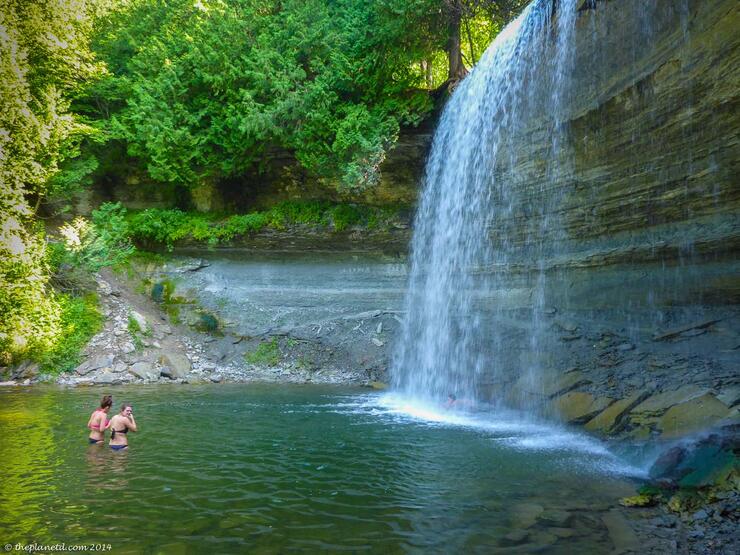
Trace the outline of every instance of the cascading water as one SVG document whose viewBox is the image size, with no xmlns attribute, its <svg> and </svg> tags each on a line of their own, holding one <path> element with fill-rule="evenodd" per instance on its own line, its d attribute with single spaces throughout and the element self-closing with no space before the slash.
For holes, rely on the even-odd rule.
<svg viewBox="0 0 740 555">
<path fill-rule="evenodd" d="M 425 181 L 415 223 L 408 294 L 406 300 L 407 315 L 393 363 L 393 386 L 407 396 L 439 402 L 453 392 L 460 398 L 479 399 L 481 381 L 503 375 L 503 367 L 496 353 L 505 352 L 507 339 L 497 331 L 490 314 L 496 312 L 496 300 L 490 296 L 498 290 L 496 272 L 481 269 L 513 267 L 514 230 L 491 233 L 492 223 L 514 220 L 512 210 L 523 199 L 514 199 L 517 176 L 508 169 L 517 166 L 517 150 L 511 137 L 524 135 L 534 124 L 550 130 L 550 151 L 530 163 L 547 164 L 546 174 L 570 171 L 562 151 L 568 148 L 564 126 L 568 84 L 574 57 L 573 37 L 577 8 L 575 1 L 534 0 L 493 42 L 469 76 L 459 85 L 443 112 L 426 169 Z M 540 214 L 536 225 L 523 240 L 534 268 L 540 267 L 531 302 L 530 335 L 533 349 L 537 348 L 540 324 L 538 317 L 545 305 L 544 276 L 545 235 L 550 245 L 557 236 L 557 221 L 533 198 L 524 203 Z M 518 372 L 533 391 L 537 387 L 537 363 L 523 360 Z"/>
</svg>

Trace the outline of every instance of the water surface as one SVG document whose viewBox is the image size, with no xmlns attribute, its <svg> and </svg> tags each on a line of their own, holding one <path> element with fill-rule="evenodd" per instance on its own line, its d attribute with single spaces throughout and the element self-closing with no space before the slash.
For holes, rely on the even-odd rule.
<svg viewBox="0 0 740 555">
<path fill-rule="evenodd" d="M 568 510 L 567 525 L 540 520 L 528 527 L 529 538 L 518 550 L 530 551 L 549 545 L 547 553 L 609 553 L 613 547 L 600 516 L 616 499 L 634 490 L 624 474 L 631 472 L 597 442 L 564 429 L 481 413 L 469 414 L 405 405 L 402 399 L 357 389 L 234 384 L 206 386 L 160 386 L 114 389 L 115 402 L 132 401 L 141 432 L 131 435 L 129 452 L 114 453 L 107 447 L 87 446 L 84 424 L 104 391 L 96 388 L 71 390 L 48 388 L 0 390 L 0 529 L 5 542 L 112 543 L 114 553 L 265 553 L 342 551 L 377 553 L 489 553 L 504 549 L 505 535 L 522 528 L 532 511 Z"/>
</svg>

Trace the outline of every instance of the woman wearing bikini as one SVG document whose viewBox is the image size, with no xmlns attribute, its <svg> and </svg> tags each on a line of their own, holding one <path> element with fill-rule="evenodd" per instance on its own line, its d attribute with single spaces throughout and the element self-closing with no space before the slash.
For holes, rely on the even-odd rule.
<svg viewBox="0 0 740 555">
<path fill-rule="evenodd" d="M 111 434 L 109 446 L 115 451 L 128 449 L 128 444 L 127 435 L 128 431 L 136 432 L 137 428 L 132 411 L 132 407 L 129 403 L 124 403 L 119 414 L 115 415 L 110 422 Z"/>
<path fill-rule="evenodd" d="M 100 408 L 96 409 L 91 415 L 87 424 L 87 426 L 90 430 L 89 439 L 89 444 L 102 444 L 104 441 L 104 432 L 110 424 L 110 420 L 107 419 L 107 415 L 112 405 L 112 396 L 108 395 L 104 395 L 100 404 Z"/>
</svg>

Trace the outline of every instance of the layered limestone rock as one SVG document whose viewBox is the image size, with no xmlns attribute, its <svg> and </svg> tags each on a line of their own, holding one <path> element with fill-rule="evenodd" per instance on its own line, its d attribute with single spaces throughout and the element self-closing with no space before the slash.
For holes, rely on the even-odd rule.
<svg viewBox="0 0 740 555">
<path fill-rule="evenodd" d="M 508 397 L 530 402 L 534 374 L 542 385 L 536 394 L 566 421 L 584 423 L 593 432 L 626 435 L 635 438 L 673 438 L 735 421 L 740 361 L 740 266 L 737 255 L 740 245 L 740 140 L 736 131 L 740 128 L 740 14 L 733 0 L 623 1 L 583 3 L 575 35 L 575 74 L 567 84 L 565 120 L 555 131 L 546 106 L 551 92 L 532 85 L 531 116 L 511 140 L 517 153 L 499 161 L 496 178 L 506 180 L 506 190 L 488 225 L 496 260 L 481 270 L 481 276 L 492 276 L 496 286 L 481 294 L 481 305 L 488 308 L 497 345 L 486 346 L 492 367 L 483 384 L 498 393 L 501 383 L 509 384 Z M 530 375 L 528 387 L 512 377 Z"/>
</svg>

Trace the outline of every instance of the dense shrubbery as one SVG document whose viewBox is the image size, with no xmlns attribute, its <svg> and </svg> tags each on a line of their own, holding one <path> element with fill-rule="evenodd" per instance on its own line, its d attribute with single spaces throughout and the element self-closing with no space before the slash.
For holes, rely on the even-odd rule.
<svg viewBox="0 0 740 555">
<path fill-rule="evenodd" d="M 237 237 L 248 235 L 266 228 L 281 230 L 296 224 L 330 228 L 336 231 L 342 231 L 353 225 L 362 225 L 368 228 L 373 228 L 393 217 L 394 210 L 316 201 L 291 201 L 278 204 L 266 211 L 220 217 L 213 214 L 192 213 L 174 209 L 148 209 L 128 214 L 119 204 L 104 204 L 94 215 L 94 220 L 112 244 L 125 245 L 115 250 L 121 256 L 129 252 L 131 241 L 146 246 L 164 245 L 170 250 L 178 241 L 187 240 L 214 245 L 228 242 Z M 111 221 L 119 223 L 110 225 Z M 117 215 L 113 219 L 110 214 Z"/>
<path fill-rule="evenodd" d="M 301 165 L 315 176 L 336 179 L 344 188 L 361 189 L 377 183 L 380 165 L 403 124 L 417 124 L 433 108 L 420 62 L 445 48 L 446 25 L 439 15 L 440 0 L 382 0 L 375 2 L 308 0 L 287 0 L 280 2 L 255 2 L 251 0 L 130 0 L 101 22 L 95 43 L 97 53 L 111 69 L 109 76 L 88 90 L 80 105 L 113 140 L 122 142 L 131 156 L 144 162 L 151 179 L 188 186 L 238 175 L 257 165 L 268 148 L 278 146 L 293 151 Z"/>
<path fill-rule="evenodd" d="M 103 318 L 98 308 L 98 297 L 94 294 L 88 294 L 81 296 L 76 296 L 68 294 L 57 294 L 56 299 L 60 308 L 60 333 L 58 339 L 50 348 L 33 352 L 31 358 L 40 362 L 42 371 L 52 374 L 69 371 L 73 369 L 79 364 L 82 350 L 93 335 L 99 331 L 102 325 Z"/>
<path fill-rule="evenodd" d="M 53 188 L 58 193 L 69 183 L 63 177 L 66 161 L 78 155 L 80 139 L 92 131 L 69 111 L 69 96 L 86 80 L 99 73 L 101 68 L 94 63 L 88 44 L 91 28 L 92 3 L 85 0 L 62 2 L 47 0 L 5 0 L 0 5 L 0 365 L 9 364 L 25 356 L 47 352 L 57 346 L 64 336 L 64 302 L 50 289 L 48 263 L 43 230 L 35 218 L 39 204 Z M 81 178 L 81 167 L 76 167 L 76 182 Z"/>
</svg>

